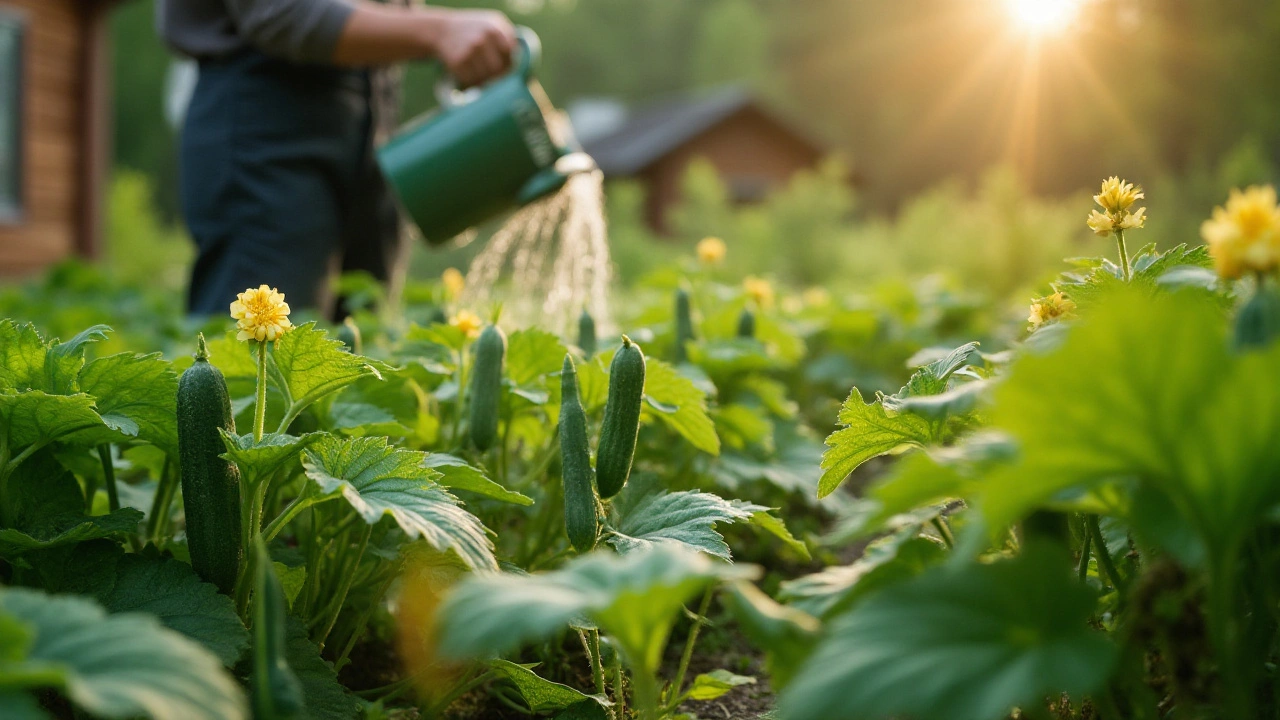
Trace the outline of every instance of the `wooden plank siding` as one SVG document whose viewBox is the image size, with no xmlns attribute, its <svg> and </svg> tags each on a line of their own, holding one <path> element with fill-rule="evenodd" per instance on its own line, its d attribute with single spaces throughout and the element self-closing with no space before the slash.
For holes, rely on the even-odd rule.
<svg viewBox="0 0 1280 720">
<path fill-rule="evenodd" d="M 0 0 L 0 9 L 24 22 L 20 85 L 22 101 L 22 214 L 16 221 L 0 224 L 0 274 L 12 276 L 31 273 L 72 254 L 94 255 L 101 226 L 100 196 L 103 182 L 106 121 L 105 73 L 109 71 L 105 42 L 107 3 L 90 0 Z"/>
</svg>

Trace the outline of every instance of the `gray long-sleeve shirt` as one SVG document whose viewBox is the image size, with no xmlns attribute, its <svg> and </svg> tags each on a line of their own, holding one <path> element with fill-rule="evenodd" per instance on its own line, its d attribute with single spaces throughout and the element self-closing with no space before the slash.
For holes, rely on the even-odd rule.
<svg viewBox="0 0 1280 720">
<path fill-rule="evenodd" d="M 330 60 L 346 22 L 354 7 L 352 0 L 158 0 L 156 14 L 157 27 L 162 37 L 177 52 L 199 59 L 222 57 L 247 46 L 296 62 L 326 63 Z"/>
</svg>

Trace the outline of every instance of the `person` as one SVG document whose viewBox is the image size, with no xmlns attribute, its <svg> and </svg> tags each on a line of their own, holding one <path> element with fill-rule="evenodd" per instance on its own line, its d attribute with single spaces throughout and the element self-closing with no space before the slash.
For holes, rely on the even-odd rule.
<svg viewBox="0 0 1280 720">
<path fill-rule="evenodd" d="M 517 38 L 507 17 L 496 11 L 415 6 L 403 0 L 158 0 L 156 22 L 160 34 L 172 49 L 199 62 L 198 79 L 184 118 L 179 150 L 180 200 L 183 217 L 197 248 L 188 297 L 188 311 L 196 315 L 224 313 L 239 291 L 264 284 L 280 289 L 293 305 L 341 315 L 328 291 L 329 278 L 337 271 L 364 271 L 386 283 L 400 254 L 402 232 L 395 203 L 376 166 L 372 150 L 398 123 L 398 74 L 390 66 L 404 61 L 436 57 L 462 87 L 481 84 L 507 70 Z"/>
</svg>

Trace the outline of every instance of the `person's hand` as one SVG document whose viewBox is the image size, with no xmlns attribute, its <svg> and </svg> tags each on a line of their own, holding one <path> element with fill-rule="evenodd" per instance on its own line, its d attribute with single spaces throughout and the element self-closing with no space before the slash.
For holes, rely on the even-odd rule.
<svg viewBox="0 0 1280 720">
<path fill-rule="evenodd" d="M 515 27 L 502 12 L 488 10 L 453 10 L 443 17 L 435 53 L 462 88 L 479 85 L 507 71 L 516 43 Z"/>
</svg>

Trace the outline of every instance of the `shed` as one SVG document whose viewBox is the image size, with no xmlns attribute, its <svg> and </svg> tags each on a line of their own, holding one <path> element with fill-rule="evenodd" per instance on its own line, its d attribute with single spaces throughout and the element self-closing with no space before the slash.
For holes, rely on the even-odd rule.
<svg viewBox="0 0 1280 720">
<path fill-rule="evenodd" d="M 750 203 L 759 201 L 786 182 L 798 171 L 815 167 L 824 155 L 822 149 L 796 128 L 765 108 L 747 88 L 731 85 L 713 91 L 674 98 L 629 112 L 603 112 L 599 102 L 585 108 L 586 130 L 580 133 L 585 150 L 595 159 L 606 178 L 633 178 L 640 181 L 646 189 L 646 222 L 657 231 L 665 233 L 667 211 L 680 200 L 682 179 L 690 162 L 701 157 L 712 163 L 724 180 L 735 203 Z"/>
<path fill-rule="evenodd" d="M 0 274 L 11 275 L 33 272 L 69 255 L 95 256 L 102 228 L 103 192 L 108 159 L 110 57 L 108 51 L 108 14 L 116 0 L 0 0 Z"/>
</svg>

